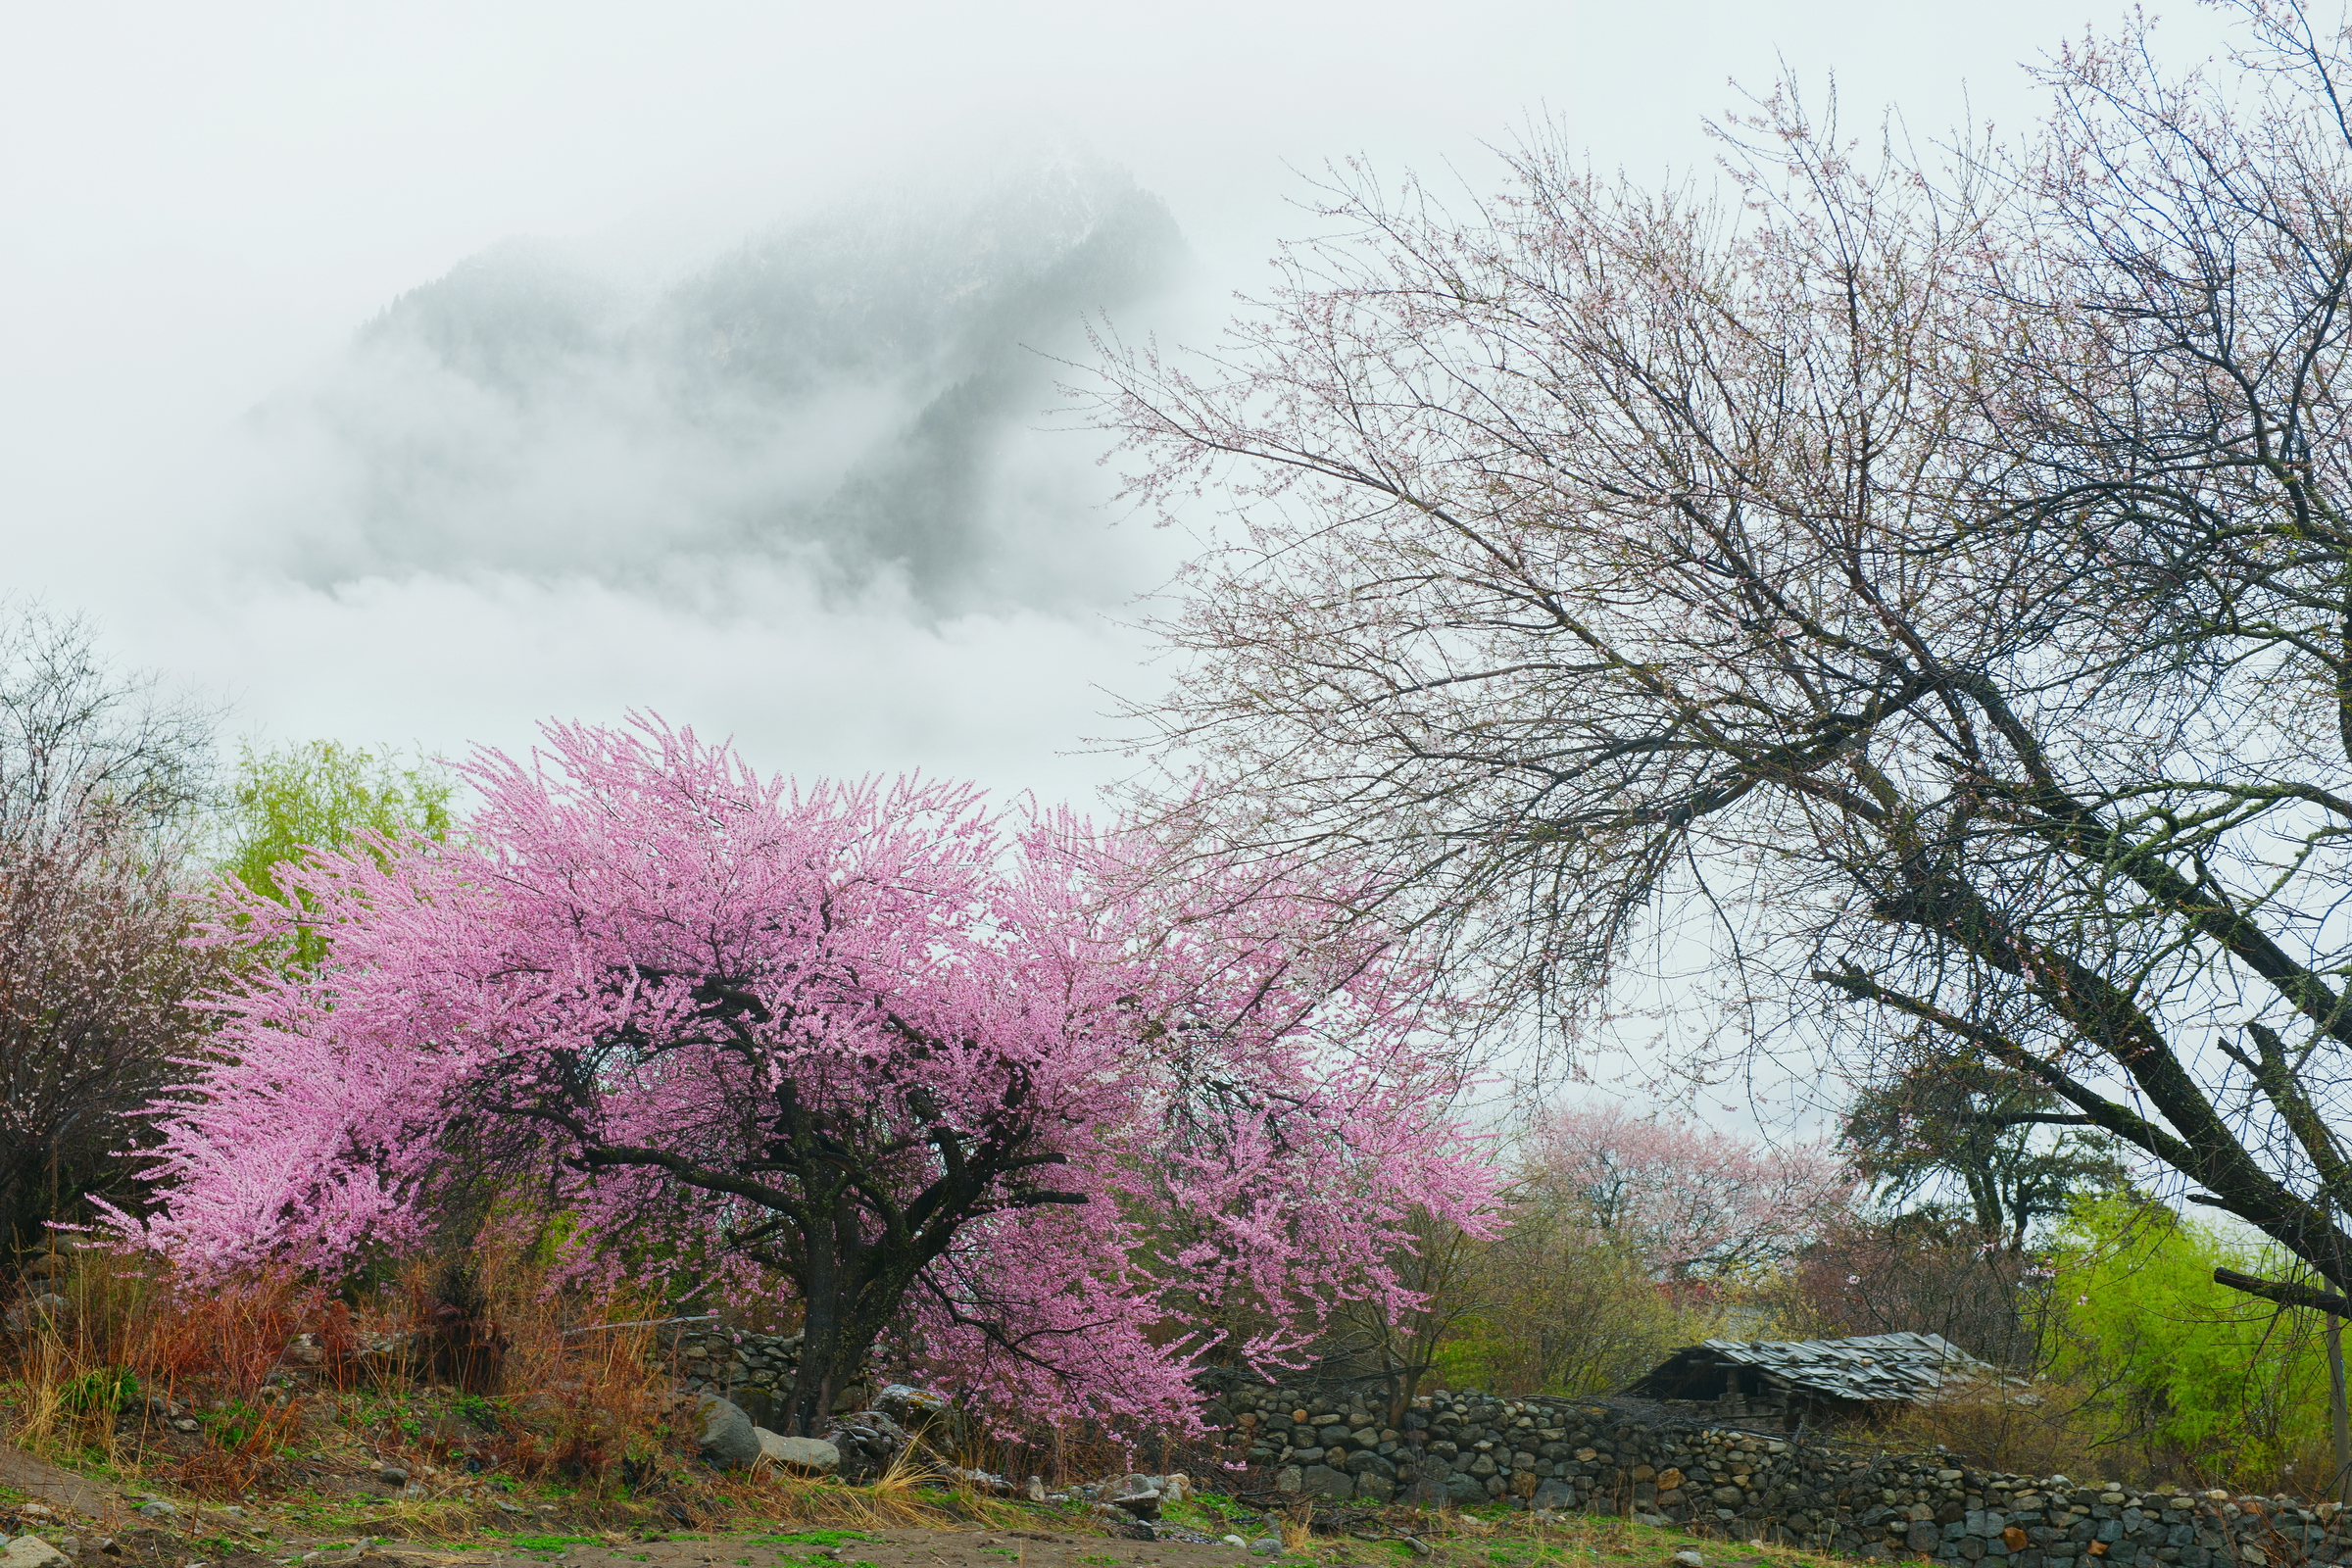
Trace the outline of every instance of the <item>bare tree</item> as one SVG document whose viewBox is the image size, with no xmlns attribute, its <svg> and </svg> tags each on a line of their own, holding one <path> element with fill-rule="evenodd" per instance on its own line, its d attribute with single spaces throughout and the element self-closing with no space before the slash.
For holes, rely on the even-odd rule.
<svg viewBox="0 0 2352 1568">
<path fill-rule="evenodd" d="M 0 599 L 0 837 L 22 842 L 53 834 L 76 838 L 95 820 L 118 819 L 140 832 L 184 838 L 194 812 L 209 800 L 216 715 L 199 702 L 165 694 L 153 674 L 126 675 L 106 663 L 85 621 L 23 602 Z"/>
<path fill-rule="evenodd" d="M 2334 1132 L 2352 1102 L 2352 533 L 2345 309 L 2352 272 L 2352 129 L 2340 108 L 2348 46 L 2287 6 L 2243 0 L 2244 52 L 2209 75 L 2167 76 L 2138 30 L 2058 56 L 2044 71 L 2056 106 L 2040 136 L 2011 155 L 1967 143 L 1931 163 L 1886 138 L 1869 161 L 1785 91 L 1725 132 L 1740 200 L 1727 208 L 1606 181 L 1541 141 L 1510 155 L 1504 190 L 1452 212 L 1423 186 L 1348 173 L 1328 189 L 1329 237 L 1288 252 L 1283 285 L 1211 355 L 1177 362 L 1106 341 L 1103 417 L 1143 456 L 1140 494 L 1173 514 L 1208 493 L 1231 508 L 1158 626 L 1188 663 L 1150 717 L 1177 780 L 1170 830 L 1383 868 L 1383 903 L 1526 1016 L 1557 1027 L 1640 979 L 1633 960 L 1704 952 L 1686 979 L 1727 1050 L 1793 1039 L 1865 1062 L 1927 1030 L 1942 1051 L 2027 1075 L 2065 1103 L 2025 1119 L 2103 1129 L 2344 1286 L 2352 1169 Z M 2243 1281 L 2278 1300 L 2352 1311 L 2342 1295 L 2290 1281 Z"/>
</svg>

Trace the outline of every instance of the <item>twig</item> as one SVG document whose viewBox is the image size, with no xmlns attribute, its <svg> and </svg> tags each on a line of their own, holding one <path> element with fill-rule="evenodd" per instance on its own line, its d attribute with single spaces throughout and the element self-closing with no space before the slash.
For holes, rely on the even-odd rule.
<svg viewBox="0 0 2352 1568">
<path fill-rule="evenodd" d="M 646 1326 L 662 1326 L 681 1323 L 715 1320 L 720 1314 L 714 1312 L 659 1319 L 583 1326 L 564 1331 L 563 1338 L 600 1330 Z"/>
</svg>

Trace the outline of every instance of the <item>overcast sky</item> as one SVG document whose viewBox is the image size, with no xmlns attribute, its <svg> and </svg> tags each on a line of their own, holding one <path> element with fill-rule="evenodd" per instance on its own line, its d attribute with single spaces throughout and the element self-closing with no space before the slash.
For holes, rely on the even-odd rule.
<svg viewBox="0 0 2352 1568">
<path fill-rule="evenodd" d="M 1114 692 L 1149 693 L 1153 679 L 1118 607 L 1165 572 L 1174 541 L 1112 528 L 1093 440 L 1038 413 L 993 428 L 992 577 L 932 598 L 886 580 L 827 581 L 780 547 L 750 548 L 673 513 L 720 461 L 631 402 L 629 357 L 608 357 L 553 423 L 514 430 L 390 360 L 355 360 L 355 335 L 397 298 L 515 236 L 564 243 L 652 291 L 762 232 L 876 189 L 938 203 L 1041 155 L 1115 166 L 1165 203 L 1191 251 L 1186 287 L 1135 306 L 1130 318 L 1193 332 L 1210 300 L 1258 285 L 1303 171 L 1347 155 L 1486 180 L 1481 145 L 1547 117 L 1602 162 L 1644 176 L 1707 166 L 1700 122 L 1786 65 L 1816 84 L 1835 74 L 1849 115 L 1893 102 L 1923 134 L 1974 114 L 2022 128 L 2039 103 L 2016 66 L 2119 8 L 2019 3 L 1349 4 L 999 5 L 591 4 L 0 6 L 0 586 L 91 614 L 114 652 L 233 704 L 233 732 L 425 746 L 524 742 L 540 716 L 609 718 L 635 705 L 737 738 L 760 763 L 806 773 L 920 767 L 1053 796 L 1081 795 L 1116 765 L 1079 750 Z M 434 478 L 388 513 L 357 489 L 381 480 L 382 453 L 433 442 Z M 814 421 L 851 404 L 828 394 L 794 416 L 799 452 L 832 444 Z M 2178 53 L 2204 54 L 2216 23 L 2192 10 L 2167 24 Z M 600 554 L 566 560 L 570 508 L 592 517 Z"/>
</svg>

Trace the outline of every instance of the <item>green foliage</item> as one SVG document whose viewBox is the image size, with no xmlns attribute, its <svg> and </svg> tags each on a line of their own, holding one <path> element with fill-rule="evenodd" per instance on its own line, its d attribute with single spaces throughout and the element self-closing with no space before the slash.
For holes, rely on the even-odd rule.
<svg viewBox="0 0 2352 1568">
<path fill-rule="evenodd" d="M 1966 1212 L 1983 1238 L 2022 1249 L 2036 1222 L 2065 1214 L 2078 1194 L 2115 1189 L 2126 1179 L 2112 1138 L 2102 1132 L 2025 1117 L 2057 1117 L 2069 1110 L 2047 1087 L 2007 1067 L 1948 1054 L 1931 1054 L 1905 1063 L 1892 1077 L 1863 1089 L 1844 1117 L 1839 1141 L 1857 1168 L 1889 1203 L 1902 1204 L 1935 1188 L 1955 1189 L 1966 1194 Z"/>
<path fill-rule="evenodd" d="M 1461 1314 L 1430 1359 L 1443 1386 L 1481 1389 L 1513 1396 L 1543 1394 L 1576 1396 L 1610 1392 L 1647 1369 L 1672 1348 L 1719 1332 L 1719 1316 L 1704 1295 L 1693 1295 L 1687 1304 L 1659 1286 L 1637 1251 L 1539 1200 L 1513 1205 L 1509 1229 L 1480 1252 L 1461 1290 L 1476 1304 Z"/>
<path fill-rule="evenodd" d="M 2163 1205 L 2127 1195 L 2079 1201 L 2056 1239 L 2052 1295 L 2052 1372 L 2077 1387 L 2099 1390 L 2107 1402 L 2105 1443 L 2185 1466 L 2215 1482 L 2256 1482 L 2301 1467 L 2304 1474 L 2326 1475 L 2328 1381 L 2321 1324 L 2314 1313 L 2280 1308 L 2214 1283 L 2217 1265 L 2278 1279 L 2298 1272 L 2280 1249 L 2247 1232 L 2186 1218 Z"/>
<path fill-rule="evenodd" d="M 450 1404 L 452 1412 L 485 1431 L 496 1431 L 501 1427 L 508 1400 L 462 1392 L 451 1396 Z"/>
<path fill-rule="evenodd" d="M 340 850 L 377 838 L 392 840 L 417 835 L 445 840 L 452 827 L 450 807 L 457 786 L 444 769 L 429 762 L 407 763 L 394 755 L 373 753 L 329 741 L 316 741 L 266 751 L 243 746 L 230 794 L 221 871 L 255 892 L 282 901 L 290 892 L 278 882 L 278 867 L 301 860 L 310 850 Z M 328 940 L 322 933 L 305 930 L 283 958 L 296 966 L 315 966 L 324 956 Z"/>
<path fill-rule="evenodd" d="M 273 1428 L 285 1425 L 272 1420 L 274 1413 L 242 1399 L 231 1399 L 201 1417 L 209 1439 L 216 1446 L 232 1451 L 245 1451 L 258 1436 L 266 1439 L 265 1446 L 271 1452 L 285 1447 L 292 1433 L 275 1434 Z"/>
<path fill-rule="evenodd" d="M 66 1409 L 76 1415 L 102 1414 L 113 1415 L 135 1403 L 141 1396 L 137 1379 L 127 1370 L 118 1367 L 106 1367 L 87 1371 L 68 1383 L 61 1392 L 61 1401 Z"/>
</svg>

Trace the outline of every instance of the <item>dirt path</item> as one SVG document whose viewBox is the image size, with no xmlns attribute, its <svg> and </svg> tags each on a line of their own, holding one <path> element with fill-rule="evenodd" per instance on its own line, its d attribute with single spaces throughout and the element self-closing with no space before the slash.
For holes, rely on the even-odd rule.
<svg viewBox="0 0 2352 1568">
<path fill-rule="evenodd" d="M 71 1510 L 97 1517 L 120 1508 L 122 1499 L 109 1489 L 52 1465 L 9 1446 L 0 1443 L 0 1485 L 20 1491 L 28 1497 L 63 1512 Z"/>
<path fill-rule="evenodd" d="M 357 1568 L 508 1568 L 524 1563 L 557 1565 L 561 1568 L 1230 1568 L 1249 1559 L 1232 1545 L 1136 1542 L 1037 1531 L 991 1531 L 975 1529 L 877 1529 L 830 1546 L 756 1536 L 623 1544 L 618 1546 L 581 1544 L 539 1550 L 510 1545 L 486 1549 L 438 1549 L 390 1544 L 363 1560 Z"/>
</svg>

